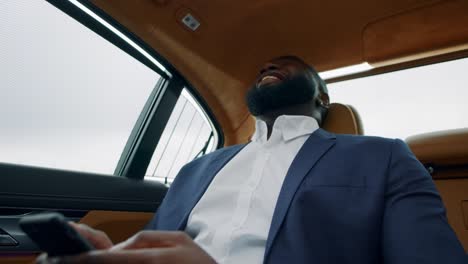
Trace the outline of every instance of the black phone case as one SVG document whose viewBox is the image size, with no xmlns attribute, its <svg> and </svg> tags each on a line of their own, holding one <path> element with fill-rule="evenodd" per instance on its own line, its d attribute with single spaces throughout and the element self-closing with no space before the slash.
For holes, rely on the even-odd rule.
<svg viewBox="0 0 468 264">
<path fill-rule="evenodd" d="M 67 222 L 63 215 L 56 213 L 44 213 L 41 214 L 22 217 L 19 224 L 22 229 L 38 246 L 41 250 L 47 252 L 49 256 L 55 256 L 74 255 L 86 252 L 95 248 L 90 243 L 76 232 Z"/>
</svg>

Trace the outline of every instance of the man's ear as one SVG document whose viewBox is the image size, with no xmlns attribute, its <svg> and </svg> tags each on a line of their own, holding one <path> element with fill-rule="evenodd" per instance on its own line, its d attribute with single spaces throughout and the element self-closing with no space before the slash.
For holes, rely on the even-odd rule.
<svg viewBox="0 0 468 264">
<path fill-rule="evenodd" d="M 324 93 L 320 93 L 317 99 L 318 105 L 318 109 L 317 109 L 320 115 L 320 120 L 318 120 L 319 122 L 320 127 L 321 127 L 327 116 L 328 112 L 329 104 L 330 106 L 329 98 L 328 94 Z"/>
<path fill-rule="evenodd" d="M 321 94 L 320 92 L 319 98 L 318 96 L 320 106 L 321 106 L 328 109 L 330 104 L 330 100 L 328 94 L 322 92 Z"/>
</svg>

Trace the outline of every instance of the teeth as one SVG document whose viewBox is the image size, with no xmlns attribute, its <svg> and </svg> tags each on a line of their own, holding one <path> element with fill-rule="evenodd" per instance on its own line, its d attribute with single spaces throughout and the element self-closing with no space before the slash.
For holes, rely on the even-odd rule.
<svg viewBox="0 0 468 264">
<path fill-rule="evenodd" d="M 280 79 L 274 76 L 266 76 L 260 81 L 264 81 L 269 79 L 276 80 L 280 80 Z"/>
</svg>

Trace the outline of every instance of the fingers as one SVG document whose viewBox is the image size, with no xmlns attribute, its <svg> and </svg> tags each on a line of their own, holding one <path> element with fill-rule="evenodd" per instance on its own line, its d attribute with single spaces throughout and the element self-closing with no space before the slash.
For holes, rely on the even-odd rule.
<svg viewBox="0 0 468 264">
<path fill-rule="evenodd" d="M 36 260 L 36 264 L 45 264 L 52 263 L 52 261 L 51 263 L 49 258 L 48 260 L 48 255 L 46 253 L 42 253 Z"/>
<path fill-rule="evenodd" d="M 113 247 L 111 250 L 141 249 L 144 248 L 156 248 L 173 247 L 178 245 L 182 245 L 193 241 L 186 233 L 177 231 L 142 231 L 125 241 Z"/>
<path fill-rule="evenodd" d="M 196 245 L 190 237 L 183 232 L 151 231 L 145 231 L 139 233 L 123 243 L 116 245 L 110 250 L 96 250 L 75 256 L 68 256 L 57 258 L 45 258 L 46 262 L 37 262 L 40 263 L 69 263 L 73 264 L 78 263 L 117 263 L 155 263 L 159 264 L 172 263 L 216 263 L 213 258 L 206 253 L 203 249 Z"/>
<path fill-rule="evenodd" d="M 73 222 L 69 222 L 70 225 L 82 236 L 86 239 L 97 249 L 107 249 L 112 248 L 113 244 L 109 237 L 103 232 L 99 230 L 94 229 L 84 224 L 78 224 Z"/>
<path fill-rule="evenodd" d="M 58 257 L 49 257 L 47 253 L 42 253 L 36 260 L 36 264 L 55 264 L 60 263 L 60 258 Z"/>
<path fill-rule="evenodd" d="M 44 262 L 47 263 L 76 264 L 80 263 L 90 263 L 88 264 L 97 263 L 103 263 L 101 264 L 112 263 L 118 264 L 121 263 L 159 263 L 157 264 L 172 263 L 168 260 L 175 260 L 169 257 L 174 255 L 174 253 L 169 251 L 170 249 L 159 250 L 155 249 L 140 249 L 138 250 L 110 251 L 94 251 L 76 256 L 68 256 L 54 259 L 55 262 Z"/>
</svg>

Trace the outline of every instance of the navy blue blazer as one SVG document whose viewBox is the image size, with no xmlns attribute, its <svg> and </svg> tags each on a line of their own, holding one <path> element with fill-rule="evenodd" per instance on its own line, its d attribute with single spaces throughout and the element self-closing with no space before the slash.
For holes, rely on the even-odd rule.
<svg viewBox="0 0 468 264">
<path fill-rule="evenodd" d="M 264 256 L 264 263 L 346 263 L 373 264 L 377 263 L 398 264 L 432 263 L 437 264 L 468 263 L 464 250 L 447 221 L 443 204 L 430 175 L 402 141 L 375 137 L 344 135 L 335 135 L 320 129 L 310 136 L 298 153 L 291 165 L 282 186 L 272 219 Z M 148 228 L 162 230 L 184 230 L 190 213 L 220 169 L 243 148 L 245 144 L 221 149 L 198 159 L 184 166 L 174 181 Z"/>
</svg>

